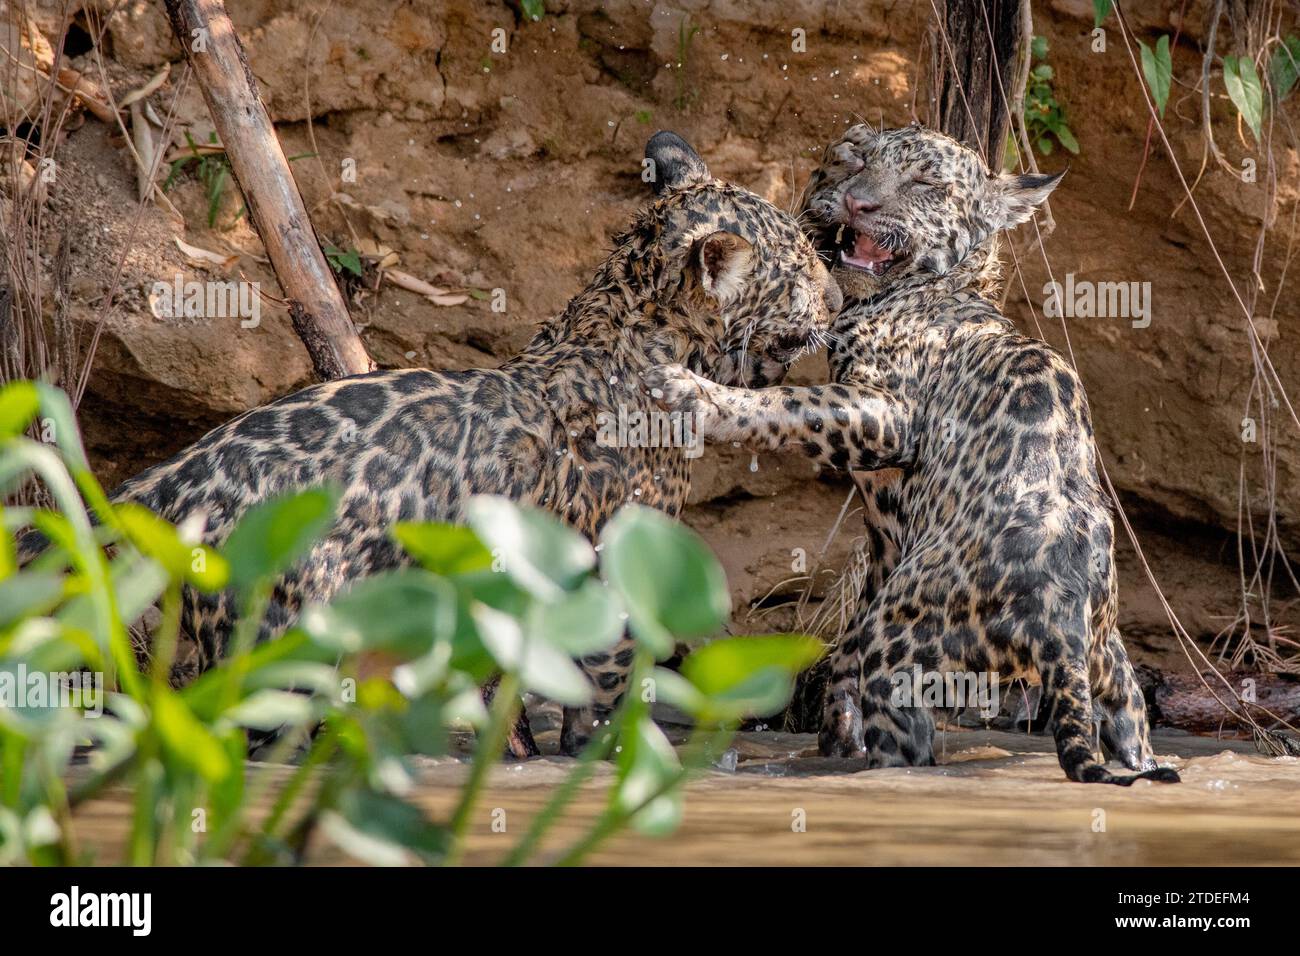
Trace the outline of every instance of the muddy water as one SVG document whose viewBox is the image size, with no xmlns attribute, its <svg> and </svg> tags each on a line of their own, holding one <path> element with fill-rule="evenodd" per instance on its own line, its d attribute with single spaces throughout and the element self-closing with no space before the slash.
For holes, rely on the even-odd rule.
<svg viewBox="0 0 1300 956">
<path fill-rule="evenodd" d="M 1076 785 L 1065 781 L 1047 738 L 983 730 L 949 732 L 935 743 L 943 748 L 940 767 L 856 772 L 850 763 L 817 758 L 813 736 L 754 732 L 737 736 L 733 769 L 712 771 L 689 787 L 684 822 L 672 836 L 654 839 L 628 833 L 611 839 L 589 859 L 593 863 L 613 865 L 753 864 L 818 865 L 1300 864 L 1300 759 L 1258 757 L 1246 742 L 1158 734 L 1155 750 L 1182 772 L 1182 785 L 1163 785 L 1140 781 L 1130 788 Z M 495 768 L 471 833 L 466 862 L 492 864 L 512 846 L 572 764 L 567 758 L 546 757 L 526 763 Z M 92 803 L 79 813 L 83 838 L 99 849 L 104 862 L 118 858 L 128 818 L 125 793 Z M 450 758 L 421 763 L 415 800 L 437 817 L 446 818 L 467 771 L 463 762 Z M 603 766 L 543 847 L 543 861 L 578 837 L 600 812 L 610 769 Z M 321 842 L 311 853 L 312 863 L 350 863 L 341 852 Z M 254 773 L 283 777 L 289 768 L 260 764 Z"/>
</svg>

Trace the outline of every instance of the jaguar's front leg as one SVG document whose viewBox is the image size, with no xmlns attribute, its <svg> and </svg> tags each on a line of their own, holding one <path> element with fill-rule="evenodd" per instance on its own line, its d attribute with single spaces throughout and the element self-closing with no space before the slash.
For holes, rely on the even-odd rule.
<svg viewBox="0 0 1300 956">
<path fill-rule="evenodd" d="M 909 465 L 916 443 L 908 425 L 910 414 L 906 404 L 886 391 L 872 387 L 837 385 L 800 387 L 782 386 L 757 389 L 736 388 L 717 384 L 677 364 L 652 368 L 644 376 L 653 398 L 667 410 L 690 415 L 699 434 L 712 441 L 734 441 L 756 448 L 798 447 L 816 462 L 844 469 L 868 469 Z"/>
</svg>

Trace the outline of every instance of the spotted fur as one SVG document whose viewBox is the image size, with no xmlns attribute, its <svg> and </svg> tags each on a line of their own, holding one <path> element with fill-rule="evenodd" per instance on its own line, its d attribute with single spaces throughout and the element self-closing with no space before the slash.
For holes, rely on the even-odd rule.
<svg viewBox="0 0 1300 956">
<path fill-rule="evenodd" d="M 738 384 L 779 380 L 787 364 L 819 340 L 842 299 L 827 270 L 792 218 L 752 193 L 712 178 L 699 156 L 676 135 L 661 131 L 646 145 L 658 197 L 642 211 L 584 291 L 539 331 L 525 351 L 498 368 L 450 372 L 415 369 L 376 372 L 313 386 L 236 418 L 170 459 L 125 482 L 114 494 L 115 501 L 136 500 L 177 524 L 197 512 L 205 516 L 204 542 L 219 546 L 249 507 L 279 493 L 330 482 L 344 489 L 335 525 L 279 583 L 260 631 L 263 638 L 286 630 L 307 602 L 324 602 L 359 577 L 398 567 L 408 560 L 388 532 L 397 521 L 457 521 L 470 495 L 492 493 L 553 512 L 593 541 L 619 506 L 632 501 L 678 516 L 689 490 L 689 458 L 682 447 L 632 448 L 602 445 L 600 421 L 619 410 L 657 412 L 639 376 L 656 363 L 673 362 Z M 235 613 L 232 595 L 186 592 L 183 627 L 196 652 L 191 671 L 202 670 L 225 653 Z M 624 687 L 632 656 L 627 640 L 610 651 L 581 662 L 596 689 L 592 713 L 565 712 L 565 749 L 579 747 L 589 728 L 613 707 Z"/>
<path fill-rule="evenodd" d="M 1118 632 L 1112 515 L 1099 481 L 1088 401 L 1074 368 L 1048 344 L 1020 335 L 985 294 L 997 285 L 997 231 L 1026 220 L 1060 176 L 992 176 L 977 155 L 946 136 L 917 127 L 879 132 L 858 125 L 828 150 L 806 193 L 805 218 L 849 297 L 833 328 L 830 367 L 835 384 L 806 388 L 777 387 L 747 392 L 712 382 L 681 366 L 657 370 L 652 379 L 668 407 L 697 413 L 705 436 L 771 448 L 793 446 L 820 463 L 854 471 L 865 493 L 873 570 L 849 628 L 833 657 L 819 741 L 824 754 L 863 755 L 870 767 L 932 764 L 934 722 L 927 708 L 898 705 L 892 694 L 895 675 L 912 671 L 996 673 L 1005 681 L 1022 675 L 1040 680 L 1062 767 L 1071 780 L 1128 784 L 1138 777 L 1110 773 L 1096 754 L 1094 720 L 1100 720 L 1100 742 L 1139 776 L 1175 781 L 1175 771 L 1155 766 L 1141 692 Z"/>
</svg>

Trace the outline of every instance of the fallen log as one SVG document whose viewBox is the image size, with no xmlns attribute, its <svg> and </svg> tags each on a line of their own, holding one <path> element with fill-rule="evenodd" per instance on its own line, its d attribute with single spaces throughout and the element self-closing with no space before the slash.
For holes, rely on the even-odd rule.
<svg viewBox="0 0 1300 956">
<path fill-rule="evenodd" d="M 252 222 L 259 233 L 286 299 L 295 330 L 310 354 L 317 376 L 324 380 L 370 371 L 375 367 L 356 330 L 322 251 L 293 176 L 263 103 L 242 46 L 221 0 L 164 0 L 174 34 L 185 51 L 247 207 Z"/>
<path fill-rule="evenodd" d="M 1275 722 L 1270 713 L 1300 727 L 1300 681 L 1285 676 L 1245 672 L 1224 672 L 1223 676 L 1243 699 L 1240 703 L 1233 698 L 1216 675 L 1207 673 L 1204 681 L 1195 674 L 1164 673 L 1150 690 L 1148 699 L 1154 706 L 1153 720 L 1163 725 L 1201 733 L 1223 730 L 1249 730 L 1251 725 L 1242 710 L 1266 728 Z M 1206 687 L 1206 683 L 1232 710 L 1226 710 Z"/>
</svg>

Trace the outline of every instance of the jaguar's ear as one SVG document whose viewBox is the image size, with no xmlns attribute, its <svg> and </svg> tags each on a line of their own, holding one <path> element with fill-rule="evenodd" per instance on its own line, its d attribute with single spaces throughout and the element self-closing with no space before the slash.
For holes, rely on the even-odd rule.
<svg viewBox="0 0 1300 956">
<path fill-rule="evenodd" d="M 659 131 L 646 144 L 645 156 L 649 163 L 646 172 L 656 194 L 662 195 L 666 190 L 707 182 L 712 178 L 705 163 L 690 145 L 679 136 L 671 131 Z"/>
<path fill-rule="evenodd" d="M 718 231 L 698 239 L 692 246 L 690 264 L 704 290 L 716 298 L 720 304 L 726 304 L 735 298 L 752 269 L 753 255 L 752 245 L 739 235 L 725 231 Z"/>
<path fill-rule="evenodd" d="M 1055 174 L 1002 174 L 989 180 L 987 206 L 990 232 L 1012 227 L 1028 220 L 1034 211 L 1048 196 L 1067 172 L 1063 170 Z"/>
</svg>

